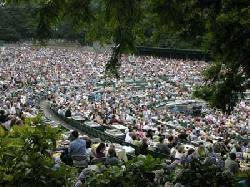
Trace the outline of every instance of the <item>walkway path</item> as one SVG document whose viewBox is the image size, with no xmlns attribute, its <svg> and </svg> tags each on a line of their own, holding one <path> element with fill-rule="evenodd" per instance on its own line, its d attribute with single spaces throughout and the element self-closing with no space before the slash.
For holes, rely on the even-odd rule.
<svg viewBox="0 0 250 187">
<path fill-rule="evenodd" d="M 56 125 L 59 124 L 69 130 L 76 130 L 80 132 L 82 134 L 86 134 L 73 127 L 72 126 L 61 119 L 55 114 L 53 112 L 50 108 L 49 105 L 49 101 L 45 100 L 42 100 L 40 103 L 40 108 L 43 112 L 44 116 L 55 123 Z"/>
</svg>

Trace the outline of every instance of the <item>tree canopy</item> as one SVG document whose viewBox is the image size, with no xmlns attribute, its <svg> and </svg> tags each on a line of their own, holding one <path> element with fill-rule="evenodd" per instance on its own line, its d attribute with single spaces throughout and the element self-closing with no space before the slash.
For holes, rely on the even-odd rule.
<svg viewBox="0 0 250 187">
<path fill-rule="evenodd" d="M 16 42 L 20 41 L 33 39 L 37 38 L 37 21 L 35 16 L 36 14 L 36 7 L 23 7 L 11 6 L 9 7 L 0 7 L 0 20 L 1 18 L 0 27 L 0 40 L 7 42 Z M 50 30 L 50 38 L 55 39 L 64 39 L 70 41 L 75 41 L 84 42 L 84 33 L 78 31 L 74 31 L 72 23 L 65 19 L 58 24 L 56 28 Z"/>
<path fill-rule="evenodd" d="M 238 101 L 244 96 L 243 93 L 249 86 L 247 83 L 250 73 L 249 45 L 250 23 L 250 14 L 249 1 L 243 0 L 236 1 L 224 0 L 211 0 L 213 1 L 201 0 L 184 1 L 178 0 L 154 0 L 155 12 L 157 13 L 162 24 L 170 26 L 171 28 L 179 30 L 181 35 L 184 37 L 190 38 L 195 41 L 201 41 L 205 50 L 209 50 L 213 59 L 213 63 L 204 73 L 204 77 L 206 81 L 205 85 L 196 89 L 193 95 L 206 100 L 214 107 L 222 109 L 222 111 L 229 113 L 231 112 Z M 163 11 L 167 9 L 171 11 Z"/>
<path fill-rule="evenodd" d="M 11 41 L 17 41 L 21 39 L 31 38 L 34 36 L 35 32 L 35 27 L 32 21 L 31 17 L 31 13 L 26 9 L 22 9 L 14 7 L 10 9 L 4 8 L 0 8 L 0 21 L 1 19 L 0 26 L 0 40 Z"/>
</svg>

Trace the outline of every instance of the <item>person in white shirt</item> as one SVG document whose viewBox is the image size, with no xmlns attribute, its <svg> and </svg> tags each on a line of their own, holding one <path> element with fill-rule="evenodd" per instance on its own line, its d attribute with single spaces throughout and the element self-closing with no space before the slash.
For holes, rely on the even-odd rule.
<svg viewBox="0 0 250 187">
<path fill-rule="evenodd" d="M 145 120 L 145 121 L 149 121 L 150 119 L 149 120 L 150 116 L 150 112 L 146 107 L 144 104 L 143 109 L 143 116 Z"/>
<path fill-rule="evenodd" d="M 17 109 L 21 110 L 21 106 L 20 102 L 17 102 L 16 107 Z"/>
<path fill-rule="evenodd" d="M 16 109 L 14 105 L 10 108 L 10 114 L 12 115 L 16 115 Z"/>
<path fill-rule="evenodd" d="M 24 105 L 26 104 L 26 96 L 23 96 L 22 94 L 21 99 L 21 104 Z"/>
<path fill-rule="evenodd" d="M 125 132 L 126 135 L 125 140 L 126 143 L 132 143 L 132 137 L 130 135 L 129 129 L 126 129 Z"/>
</svg>

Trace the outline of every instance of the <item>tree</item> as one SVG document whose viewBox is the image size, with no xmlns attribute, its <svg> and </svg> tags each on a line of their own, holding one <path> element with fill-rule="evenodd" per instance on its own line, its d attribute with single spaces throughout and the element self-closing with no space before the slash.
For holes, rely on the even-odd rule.
<svg viewBox="0 0 250 187">
<path fill-rule="evenodd" d="M 75 176 L 76 172 L 74 168 L 62 164 L 60 168 L 56 170 L 54 161 L 49 152 L 55 147 L 56 140 L 60 137 L 60 132 L 58 128 L 53 128 L 49 126 L 42 123 L 39 116 L 35 118 L 26 118 L 24 126 L 16 126 L 12 127 L 11 131 L 5 131 L 0 125 L 0 186 L 67 186 L 71 186 L 74 181 Z"/>
<path fill-rule="evenodd" d="M 250 14 L 249 1 L 245 0 L 234 1 L 228 0 L 183 0 L 152 0 L 155 12 L 157 13 L 162 24 L 163 25 L 180 32 L 180 36 L 191 39 L 195 42 L 201 42 L 205 50 L 210 51 L 214 63 L 204 72 L 204 77 L 206 81 L 206 84 L 196 89 L 194 95 L 207 101 L 208 101 L 211 106 L 218 108 L 225 112 L 230 113 L 233 109 L 238 101 L 244 97 L 243 92 L 250 86 L 246 84 L 250 74 L 249 42 L 250 26 Z"/>
<path fill-rule="evenodd" d="M 151 187 L 156 186 L 156 184 L 154 180 L 155 176 L 154 171 L 155 171 L 162 168 L 162 164 L 161 166 L 162 161 L 158 159 L 155 159 L 151 156 L 147 156 L 146 158 L 142 157 L 143 158 L 137 157 L 131 160 L 126 163 L 125 164 L 126 169 L 124 169 L 119 166 L 114 166 L 106 167 L 103 165 L 99 165 L 99 171 L 88 173 L 85 174 L 86 178 L 84 180 L 84 185 L 82 186 L 90 187 L 94 186 L 99 187 L 113 187 L 117 186 L 122 187 L 132 186 L 137 187 L 143 185 L 148 187 L 153 186 Z"/>
<path fill-rule="evenodd" d="M 0 20 L 1 18 L 0 27 L 0 40 L 8 41 L 18 41 L 21 39 L 32 38 L 35 30 L 35 26 L 33 22 L 31 14 L 33 14 L 29 11 L 30 10 L 13 7 L 6 8 L 0 7 Z"/>
<path fill-rule="evenodd" d="M 15 42 L 23 40 L 35 39 L 37 34 L 36 29 L 37 29 L 36 16 L 36 7 L 31 5 L 27 7 L 20 7 L 12 6 L 4 7 L 0 7 L 0 19 L 2 20 L 0 23 L 0 40 L 8 42 Z M 78 32 L 74 30 L 72 25 L 69 20 L 64 19 L 58 24 L 57 28 L 50 30 L 50 37 L 54 39 L 64 39 L 68 41 L 79 41 L 79 43 L 84 43 L 84 33 Z"/>
</svg>

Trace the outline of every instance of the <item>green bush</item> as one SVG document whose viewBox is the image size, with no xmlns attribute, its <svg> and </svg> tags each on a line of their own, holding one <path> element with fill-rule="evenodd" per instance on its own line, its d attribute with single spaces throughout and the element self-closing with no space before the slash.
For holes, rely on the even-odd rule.
<svg viewBox="0 0 250 187">
<path fill-rule="evenodd" d="M 140 157 L 139 156 L 129 161 L 125 164 L 126 169 L 123 169 L 119 166 L 115 166 L 107 167 L 99 166 L 101 172 L 92 173 L 88 176 L 84 185 L 84 186 L 89 187 L 114 187 L 121 186 L 119 187 L 136 186 L 155 186 L 155 184 L 154 180 L 155 176 L 154 171 L 159 169 L 162 168 L 161 164 L 161 160 L 157 159 L 155 159 L 151 156 L 147 156 L 146 158 Z"/>
<path fill-rule="evenodd" d="M 60 132 L 58 128 L 52 128 L 47 125 L 41 124 L 41 120 L 39 116 L 35 118 L 26 118 L 24 126 L 15 126 L 9 131 L 5 131 L 0 125 L 0 186 L 62 186 L 71 186 L 75 177 L 75 169 L 65 165 L 61 165 L 60 169 L 55 169 L 54 165 L 54 161 L 50 154 L 52 149 L 55 147 L 56 140 L 60 137 Z"/>
<path fill-rule="evenodd" d="M 162 186 L 166 183 L 173 186 L 176 184 L 180 184 L 189 187 L 204 187 L 208 186 L 215 187 L 219 186 L 222 187 L 230 187 L 237 186 L 237 181 L 243 180 L 248 178 L 250 172 L 244 173 L 238 176 L 235 176 L 231 173 L 227 171 L 223 171 L 222 169 L 215 165 L 209 164 L 204 164 L 204 160 L 194 160 L 191 162 L 180 165 L 174 167 L 168 166 L 164 164 L 163 160 L 158 159 L 154 159 L 152 156 L 148 156 L 145 158 L 139 156 L 124 164 L 126 169 L 124 169 L 119 166 L 106 167 L 102 165 L 99 165 L 99 171 L 87 173 L 86 176 L 85 181 L 83 186 L 88 187 L 132 187 L 136 187 L 145 186 L 149 187 Z"/>
</svg>

